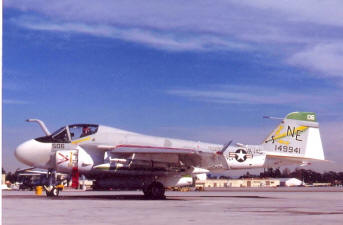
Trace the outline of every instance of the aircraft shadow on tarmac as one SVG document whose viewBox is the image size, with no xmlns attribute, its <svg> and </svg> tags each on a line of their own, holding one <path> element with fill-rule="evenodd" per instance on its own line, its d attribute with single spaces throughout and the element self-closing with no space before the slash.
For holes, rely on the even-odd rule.
<svg viewBox="0 0 343 225">
<path fill-rule="evenodd" d="M 144 195 L 63 195 L 65 196 L 61 195 L 59 197 L 49 198 L 43 195 L 42 196 L 30 195 L 24 195 L 26 196 L 18 195 L 13 195 L 9 196 L 4 196 L 5 198 L 26 199 L 35 199 L 40 198 L 38 199 L 57 200 L 155 200 L 144 197 Z M 271 199 L 270 197 L 254 196 L 229 196 L 225 195 L 205 196 L 196 196 L 189 195 L 185 196 L 168 196 L 164 199 L 159 199 L 162 200 L 185 201 L 193 201 L 191 200 L 206 198 L 206 199 L 217 198 L 233 198 L 256 199 L 264 199 L 268 198 Z"/>
<path fill-rule="evenodd" d="M 144 195 L 80 195 L 82 196 L 74 195 L 69 195 L 67 196 L 60 196 L 57 198 L 52 198 L 55 200 L 154 200 L 144 197 Z M 161 199 L 164 200 L 170 200 L 167 198 L 165 199 Z"/>
<path fill-rule="evenodd" d="M 83 195 L 81 196 L 61 196 L 57 198 L 54 199 L 59 200 L 108 200 L 155 200 L 144 197 L 143 195 Z M 244 198 L 251 199 L 249 198 L 258 199 L 263 199 L 268 198 L 270 197 L 252 196 L 223 196 L 218 195 L 214 196 L 168 196 L 164 199 L 158 199 L 161 200 L 171 200 L 184 201 L 197 199 L 202 198 Z"/>
<path fill-rule="evenodd" d="M 7 196 L 3 196 L 3 198 L 8 199 L 36 199 L 57 200 L 148 200 L 150 199 L 144 197 L 144 195 L 64 195 L 66 196 L 61 195 L 57 197 L 51 197 L 47 198 L 46 196 L 42 195 L 43 196 L 29 195 L 11 195 Z"/>
</svg>

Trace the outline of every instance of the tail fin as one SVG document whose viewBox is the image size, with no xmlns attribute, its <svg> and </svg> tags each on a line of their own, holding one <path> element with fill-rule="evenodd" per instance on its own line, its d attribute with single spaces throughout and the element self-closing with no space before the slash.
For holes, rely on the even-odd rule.
<svg viewBox="0 0 343 225">
<path fill-rule="evenodd" d="M 313 160 L 324 160 L 324 155 L 319 129 L 319 124 L 317 121 L 315 113 L 311 112 L 294 112 L 289 114 L 285 117 L 274 131 L 266 138 L 262 144 L 262 149 L 270 156 L 284 157 L 291 158 L 299 158 Z"/>
</svg>

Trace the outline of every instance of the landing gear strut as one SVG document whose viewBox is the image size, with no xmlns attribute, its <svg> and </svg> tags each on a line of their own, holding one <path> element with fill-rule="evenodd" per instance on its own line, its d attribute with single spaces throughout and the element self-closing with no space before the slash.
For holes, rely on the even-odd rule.
<svg viewBox="0 0 343 225">
<path fill-rule="evenodd" d="M 143 189 L 143 194 L 144 192 L 145 197 L 153 199 L 165 199 L 165 188 L 162 183 L 158 182 L 152 182 L 148 187 Z"/>
<path fill-rule="evenodd" d="M 44 185 L 44 188 L 46 192 L 46 196 L 49 197 L 57 197 L 59 194 L 59 190 L 56 186 L 56 171 L 52 169 L 50 169 L 47 174 L 48 178 L 48 186 Z"/>
</svg>

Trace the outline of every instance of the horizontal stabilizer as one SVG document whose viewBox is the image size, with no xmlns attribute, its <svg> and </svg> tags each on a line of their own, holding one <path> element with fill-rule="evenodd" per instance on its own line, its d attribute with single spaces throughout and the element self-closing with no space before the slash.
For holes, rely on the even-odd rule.
<svg viewBox="0 0 343 225">
<path fill-rule="evenodd" d="M 222 151 L 218 151 L 217 154 L 219 154 L 223 155 L 225 151 L 226 151 L 233 141 L 232 139 L 231 141 L 230 141 L 226 144 L 225 144 L 221 150 Z"/>
</svg>

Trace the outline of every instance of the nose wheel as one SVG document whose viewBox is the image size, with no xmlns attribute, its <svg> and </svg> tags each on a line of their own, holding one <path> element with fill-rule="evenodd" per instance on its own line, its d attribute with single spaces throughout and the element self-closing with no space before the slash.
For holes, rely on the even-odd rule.
<svg viewBox="0 0 343 225">
<path fill-rule="evenodd" d="M 48 188 L 50 187 L 46 188 L 46 196 L 49 197 L 58 197 L 59 195 L 59 191 L 60 193 L 59 189 L 53 186 L 52 187 Z"/>
</svg>

